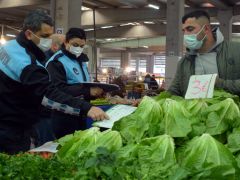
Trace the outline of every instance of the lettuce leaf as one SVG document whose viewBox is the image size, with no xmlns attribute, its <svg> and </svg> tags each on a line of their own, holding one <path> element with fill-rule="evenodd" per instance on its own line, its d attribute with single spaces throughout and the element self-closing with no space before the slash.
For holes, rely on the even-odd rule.
<svg viewBox="0 0 240 180">
<path fill-rule="evenodd" d="M 222 144 L 213 138 L 211 135 L 207 134 L 203 134 L 202 136 L 198 137 L 196 137 L 189 142 L 184 151 L 183 156 L 184 157 L 181 163 L 181 166 L 189 170 L 193 173 L 199 173 L 202 171 L 206 172 L 204 171 L 211 169 L 211 168 L 218 169 L 222 166 L 227 166 L 230 167 L 226 169 L 222 168 L 221 167 L 222 174 L 226 174 L 229 175 L 229 170 L 231 170 L 233 176 L 236 172 L 235 167 L 237 171 L 237 165 L 234 157 L 230 151 Z"/>
<path fill-rule="evenodd" d="M 216 135 L 221 134 L 228 130 L 232 128 L 237 127 L 240 125 L 240 121 L 239 116 L 240 118 L 240 112 L 238 107 L 232 99 L 228 98 L 216 104 L 214 104 L 208 107 L 206 111 L 203 113 L 207 114 L 206 125 L 206 133 L 208 133 L 212 135 Z"/>
<path fill-rule="evenodd" d="M 163 105 L 164 117 L 161 123 L 161 131 L 164 133 L 169 135 L 173 137 L 185 137 L 189 134 L 188 133 L 192 131 L 191 123 L 190 118 L 191 117 L 190 113 L 186 110 L 184 106 L 181 105 L 181 103 L 171 99 L 166 99 L 165 103 Z"/>
</svg>

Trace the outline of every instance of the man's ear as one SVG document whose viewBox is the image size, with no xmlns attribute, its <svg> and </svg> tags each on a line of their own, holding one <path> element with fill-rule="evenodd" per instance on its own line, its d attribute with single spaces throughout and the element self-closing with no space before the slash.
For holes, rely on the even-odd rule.
<svg viewBox="0 0 240 180">
<path fill-rule="evenodd" d="M 27 39 L 30 40 L 31 40 L 32 33 L 28 30 L 27 29 L 24 33 Z"/>
<path fill-rule="evenodd" d="M 211 25 L 206 25 L 205 29 L 206 28 L 205 30 L 211 32 L 212 30 Z"/>
</svg>

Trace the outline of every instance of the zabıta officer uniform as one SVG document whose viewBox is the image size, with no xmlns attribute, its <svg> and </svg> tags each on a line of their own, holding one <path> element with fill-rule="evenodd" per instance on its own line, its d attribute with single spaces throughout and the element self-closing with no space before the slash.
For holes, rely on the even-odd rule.
<svg viewBox="0 0 240 180">
<path fill-rule="evenodd" d="M 69 94 L 80 99 L 90 100 L 90 89 L 83 86 L 82 83 L 87 82 L 90 80 L 86 62 L 88 61 L 88 57 L 83 53 L 78 57 L 66 50 L 64 44 L 61 50 L 58 51 L 49 61 L 46 66 L 51 78 L 53 85 L 65 93 Z M 67 134 L 73 133 L 75 130 L 84 129 L 86 128 L 86 123 L 83 118 L 79 121 L 76 117 L 58 112 L 52 112 L 53 127 L 54 131 L 56 137 L 59 138 Z"/>
<path fill-rule="evenodd" d="M 36 123 L 38 119 L 38 110 L 41 103 L 49 108 L 58 110 L 70 114 L 78 116 L 81 114 L 87 114 L 92 105 L 78 98 L 75 98 L 69 94 L 65 94 L 50 84 L 49 75 L 46 69 L 39 63 L 45 59 L 44 53 L 30 40 L 26 39 L 24 32 L 21 32 L 16 40 L 9 41 L 4 45 L 0 47 L 0 152 L 15 153 L 29 150 L 30 146 L 30 132 L 34 123 Z"/>
</svg>

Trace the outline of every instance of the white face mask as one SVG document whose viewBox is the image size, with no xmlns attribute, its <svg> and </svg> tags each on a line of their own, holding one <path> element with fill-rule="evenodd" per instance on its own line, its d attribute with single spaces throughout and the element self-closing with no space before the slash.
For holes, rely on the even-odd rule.
<svg viewBox="0 0 240 180">
<path fill-rule="evenodd" d="M 200 30 L 199 32 L 195 34 L 185 35 L 184 36 L 184 42 L 187 48 L 189 48 L 191 50 L 197 50 L 201 48 L 203 44 L 204 38 L 205 40 L 206 35 L 201 39 L 203 40 L 198 40 L 197 37 L 202 31 L 205 26 L 205 24 Z"/>
<path fill-rule="evenodd" d="M 44 52 L 50 49 L 51 48 L 52 40 L 53 39 L 47 38 L 40 38 L 40 41 L 38 45 L 37 46 Z"/>
<path fill-rule="evenodd" d="M 79 47 L 80 46 L 77 47 L 70 45 L 70 47 L 69 51 L 77 57 L 79 57 L 83 51 L 83 48 Z"/>
<path fill-rule="evenodd" d="M 39 44 L 36 45 L 44 52 L 50 49 L 52 44 L 52 39 L 48 38 L 43 38 L 39 37 L 35 34 L 32 32 L 31 33 L 40 40 Z"/>
</svg>

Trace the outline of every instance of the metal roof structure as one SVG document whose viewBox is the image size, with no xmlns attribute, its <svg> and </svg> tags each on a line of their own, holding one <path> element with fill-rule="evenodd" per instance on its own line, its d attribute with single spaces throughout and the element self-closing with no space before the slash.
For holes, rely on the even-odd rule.
<svg viewBox="0 0 240 180">
<path fill-rule="evenodd" d="M 83 5 L 85 10 L 82 11 L 82 26 L 87 32 L 90 40 L 93 36 L 93 31 L 90 30 L 93 28 L 92 9 L 95 9 L 96 15 L 97 40 L 101 43 L 105 43 L 115 41 L 123 41 L 127 39 L 138 39 L 151 38 L 166 35 L 166 18 L 167 0 L 83 0 Z M 17 33 L 15 29 L 20 29 L 24 18 L 29 11 L 38 8 L 44 8 L 50 12 L 51 7 L 51 3 L 58 0 L 26 0 L 22 1 L 16 0 L 0 0 L 0 24 L 3 24 L 5 33 L 11 34 L 15 34 Z M 217 10 L 227 10 L 231 9 L 233 13 L 233 33 L 240 33 L 240 0 L 185 0 L 185 12 L 197 9 L 204 9 L 208 11 L 211 16 L 212 23 L 218 24 L 217 15 Z M 159 10 L 154 10 L 148 7 L 150 3 L 159 7 Z M 103 28 L 107 26 L 109 28 Z"/>
</svg>

